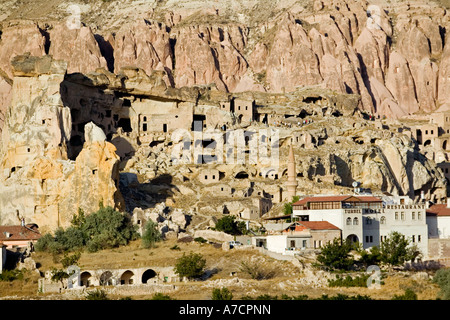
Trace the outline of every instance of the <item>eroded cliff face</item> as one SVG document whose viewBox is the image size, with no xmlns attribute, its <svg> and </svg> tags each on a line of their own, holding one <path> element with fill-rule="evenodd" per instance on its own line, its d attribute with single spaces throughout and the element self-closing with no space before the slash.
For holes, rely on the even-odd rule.
<svg viewBox="0 0 450 320">
<path fill-rule="evenodd" d="M 375 7 L 363 2 L 350 0 L 320 1 L 245 1 L 239 6 L 222 1 L 141 2 L 99 1 L 79 4 L 81 25 L 68 27 L 68 2 L 56 0 L 52 5 L 36 9 L 6 5 L 0 9 L 2 28 L 0 40 L 0 125 L 3 129 L 0 164 L 0 224 L 17 224 L 20 216 L 49 230 L 68 225 L 79 207 L 88 213 L 97 210 L 99 202 L 132 212 L 136 207 L 149 207 L 168 199 L 181 210 L 193 210 L 208 215 L 227 211 L 238 214 L 254 206 L 247 194 L 268 192 L 283 202 L 284 178 L 284 154 L 290 141 L 296 141 L 298 193 L 348 193 L 354 180 L 365 188 L 409 196 L 417 201 L 422 191 L 428 199 L 437 201 L 447 197 L 447 183 L 441 170 L 418 150 L 405 126 L 390 120 L 424 116 L 431 112 L 447 110 L 450 91 L 450 46 L 446 38 L 449 16 L 446 9 L 435 3 L 380 2 Z M 291 117 L 318 119 L 313 125 L 281 128 L 281 165 L 278 178 L 267 179 L 265 166 L 203 165 L 208 170 L 216 170 L 224 175 L 221 181 L 225 187 L 208 189 L 197 181 L 201 171 L 197 166 L 176 166 L 171 155 L 177 141 L 170 140 L 169 134 L 177 127 L 190 131 L 196 118 L 205 128 L 214 130 L 231 129 L 260 130 Z M 238 113 L 231 112 L 231 98 L 254 102 L 258 107 L 258 119 L 243 124 Z M 119 170 L 136 175 L 140 180 L 126 181 L 125 200 L 119 189 Z M 363 113 L 380 117 L 377 122 L 364 120 Z M 218 194 L 226 200 L 215 203 L 210 199 Z M 236 178 L 243 171 L 249 180 Z"/>
<path fill-rule="evenodd" d="M 122 199 L 117 187 L 119 177 L 118 166 L 119 158 L 115 152 L 116 148 L 105 137 L 95 133 L 94 127 L 102 131 L 91 123 L 86 124 L 86 142 L 75 161 L 68 159 L 67 154 L 72 128 L 70 107 L 65 106 L 61 98 L 61 86 L 66 74 L 67 63 L 61 60 L 55 60 L 51 56 L 35 57 L 27 55 L 15 57 L 12 62 L 13 85 L 11 103 L 7 110 L 2 140 L 0 190 L 1 224 L 18 224 L 20 218 L 37 223 L 46 231 L 68 226 L 73 216 L 80 208 L 90 213 L 98 209 L 99 202 L 114 207 L 120 207 Z"/>
<path fill-rule="evenodd" d="M 118 73 L 122 67 L 135 66 L 150 74 L 153 70 L 166 71 L 165 81 L 168 86 L 179 87 L 214 83 L 219 90 L 231 92 L 253 91 L 270 92 L 289 92 L 300 86 L 319 86 L 341 92 L 361 95 L 360 109 L 377 115 L 398 118 L 413 114 L 427 113 L 448 108 L 449 47 L 445 32 L 448 27 L 449 17 L 447 9 L 437 2 L 379 1 L 375 4 L 352 0 L 270 1 L 246 1 L 237 6 L 218 1 L 194 1 L 180 5 L 170 2 L 147 1 L 143 3 L 130 3 L 94 1 L 88 4 L 78 4 L 80 27 L 71 29 L 67 24 L 73 12 L 69 14 L 68 4 L 61 0 L 56 5 L 35 10 L 32 14 L 26 10 L 20 12 L 21 20 L 17 21 L 19 14 L 17 8 L 5 6 L 0 49 L 0 75 L 11 77 L 9 61 L 14 55 L 29 52 L 33 55 L 53 54 L 55 58 L 68 60 L 68 72 L 90 72 L 105 66 L 114 73 Z M 100 10 L 106 14 L 96 15 Z"/>
</svg>

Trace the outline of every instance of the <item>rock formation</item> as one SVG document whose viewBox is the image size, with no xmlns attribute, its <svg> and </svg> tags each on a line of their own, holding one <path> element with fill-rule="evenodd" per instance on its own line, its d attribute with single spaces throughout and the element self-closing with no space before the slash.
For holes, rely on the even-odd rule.
<svg viewBox="0 0 450 320">
<path fill-rule="evenodd" d="M 86 143 L 75 161 L 67 160 L 67 145 L 70 140 L 72 123 L 70 109 L 62 103 L 60 90 L 66 74 L 67 62 L 55 60 L 50 56 L 36 57 L 26 55 L 15 57 L 11 63 L 14 76 L 11 105 L 7 109 L 2 139 L 0 205 L 2 209 L 1 224 L 16 224 L 19 216 L 43 226 L 45 231 L 61 226 L 69 226 L 74 213 L 80 208 L 90 213 L 97 209 L 100 201 L 105 205 L 116 207 L 120 206 L 121 200 L 116 184 L 118 180 L 118 157 L 115 152 L 115 147 L 107 141 L 99 128 L 91 124 L 86 124 Z"/>
</svg>

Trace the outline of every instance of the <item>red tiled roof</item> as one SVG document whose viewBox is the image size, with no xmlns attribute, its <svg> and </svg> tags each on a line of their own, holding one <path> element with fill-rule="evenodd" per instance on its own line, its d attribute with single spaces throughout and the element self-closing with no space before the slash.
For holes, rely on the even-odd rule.
<svg viewBox="0 0 450 320">
<path fill-rule="evenodd" d="M 447 208 L 447 204 L 434 204 L 436 205 L 432 205 L 429 209 L 426 210 L 427 215 L 432 214 L 430 215 L 445 216 L 450 216 L 450 208 Z"/>
<path fill-rule="evenodd" d="M 0 226 L 0 242 L 20 240 L 35 240 L 39 239 L 42 235 L 36 230 L 38 229 L 28 227 L 28 228 L 21 226 Z M 6 236 L 6 233 L 9 233 L 9 237 Z"/>
<path fill-rule="evenodd" d="M 361 201 L 362 202 L 379 202 L 383 201 L 380 198 L 372 196 L 356 196 L 344 195 L 340 195 L 338 196 L 320 196 L 306 197 L 294 203 L 293 205 L 303 205 L 309 202 L 341 202 L 347 200 L 354 200 L 350 198 L 354 198 L 357 202 Z"/>
<path fill-rule="evenodd" d="M 338 227 L 332 224 L 327 221 L 300 221 L 299 224 L 300 224 L 311 230 L 340 230 Z"/>
</svg>

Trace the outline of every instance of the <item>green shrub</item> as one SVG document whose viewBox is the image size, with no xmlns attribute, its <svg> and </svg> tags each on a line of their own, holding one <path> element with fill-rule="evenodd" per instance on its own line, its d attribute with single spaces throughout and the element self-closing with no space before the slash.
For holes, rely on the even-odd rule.
<svg viewBox="0 0 450 320">
<path fill-rule="evenodd" d="M 78 262 L 81 256 L 81 252 L 77 252 L 72 255 L 68 255 L 67 253 L 64 253 L 64 257 L 61 260 L 61 264 L 62 264 L 64 268 L 66 268 L 72 265 L 77 265 Z"/>
<path fill-rule="evenodd" d="M 232 300 L 233 296 L 233 295 L 229 289 L 224 287 L 225 288 L 219 289 L 217 288 L 213 289 L 212 294 L 212 300 Z"/>
<path fill-rule="evenodd" d="M 181 277 L 187 277 L 188 279 L 192 279 L 197 278 L 203 275 L 205 266 L 206 266 L 206 261 L 201 254 L 191 252 L 188 256 L 183 252 L 183 256 L 177 260 L 174 271 L 178 275 Z"/>
<path fill-rule="evenodd" d="M 116 247 L 122 245 L 126 245 L 131 240 L 139 238 L 136 229 L 126 215 L 119 212 L 110 207 L 105 207 L 101 206 L 99 210 L 85 217 L 82 213 L 72 219 L 73 225 L 65 230 L 61 228 L 57 229 L 53 236 L 49 233 L 42 236 L 37 242 L 35 246 L 37 251 L 46 251 L 56 254 L 60 254 L 68 251 L 81 250 L 86 247 L 90 252 L 94 252 L 103 249 Z"/>
<path fill-rule="evenodd" d="M 228 234 L 235 235 L 240 235 L 245 234 L 247 230 L 246 229 L 245 222 L 242 221 L 240 222 L 235 221 L 236 217 L 234 216 L 225 216 L 217 221 L 215 228 L 215 230 L 224 232 Z"/>
<path fill-rule="evenodd" d="M 394 295 L 392 299 L 393 300 L 417 300 L 417 294 L 411 289 L 409 288 L 405 290 L 403 295 Z"/>
<path fill-rule="evenodd" d="M 350 256 L 350 252 L 353 248 L 349 242 L 340 243 L 342 242 L 337 238 L 323 247 L 317 257 L 318 265 L 325 268 L 333 270 L 349 270 L 353 265 L 355 261 Z"/>
<path fill-rule="evenodd" d="M 155 293 L 151 299 L 152 300 L 174 300 L 168 295 L 166 295 L 162 293 Z"/>
<path fill-rule="evenodd" d="M 195 239 L 194 237 L 194 241 L 201 243 L 205 243 L 208 241 L 202 237 L 196 237 Z"/>
<path fill-rule="evenodd" d="M 144 248 L 153 248 L 155 245 L 155 243 L 161 241 L 161 234 L 157 228 L 158 224 L 151 220 L 150 220 L 146 222 L 144 231 L 141 238 L 142 240 L 142 244 Z"/>
<path fill-rule="evenodd" d="M 22 271 L 20 270 L 15 269 L 11 270 L 3 269 L 1 274 L 0 272 L 0 281 L 6 281 L 10 282 L 16 280 L 23 280 L 23 278 L 24 276 Z"/>
<path fill-rule="evenodd" d="M 87 293 L 86 300 L 109 300 L 109 299 L 105 291 L 100 289 L 96 289 L 95 291 L 90 291 Z"/>
<path fill-rule="evenodd" d="M 437 298 L 445 300 L 450 300 L 450 268 L 444 268 L 438 270 L 432 280 L 435 283 L 440 287 L 440 291 Z"/>
<path fill-rule="evenodd" d="M 328 286 L 331 287 L 367 287 L 367 281 L 370 276 L 371 275 L 363 275 L 353 278 L 349 275 L 348 275 L 344 278 L 337 276 L 335 280 L 328 279 Z"/>
</svg>

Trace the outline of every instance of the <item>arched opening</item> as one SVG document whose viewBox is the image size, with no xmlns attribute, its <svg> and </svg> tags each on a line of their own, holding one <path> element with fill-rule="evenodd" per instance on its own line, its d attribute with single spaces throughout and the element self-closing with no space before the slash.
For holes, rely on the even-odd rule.
<svg viewBox="0 0 450 320">
<path fill-rule="evenodd" d="M 146 284 L 147 283 L 149 279 L 156 277 L 156 272 L 154 270 L 150 269 L 149 269 L 145 271 L 142 276 L 142 283 Z"/>
<path fill-rule="evenodd" d="M 431 144 L 431 140 L 426 140 L 424 144 L 424 146 L 432 145 Z"/>
<path fill-rule="evenodd" d="M 105 271 L 100 277 L 100 285 L 104 286 L 109 285 L 113 285 L 113 279 L 112 272 L 110 271 Z"/>
<path fill-rule="evenodd" d="M 85 271 L 80 274 L 80 280 L 81 286 L 89 287 L 91 284 L 90 279 L 92 275 L 89 272 Z"/>
<path fill-rule="evenodd" d="M 235 177 L 237 179 L 247 179 L 248 177 L 248 173 L 244 172 L 246 171 L 240 171 L 242 172 L 237 173 Z"/>
<path fill-rule="evenodd" d="M 351 244 L 356 243 L 360 242 L 359 241 L 358 237 L 354 234 L 351 234 L 347 236 L 346 240 L 350 242 Z"/>
<path fill-rule="evenodd" d="M 355 217 L 353 220 L 353 225 L 358 225 L 359 223 L 359 219 Z"/>
<path fill-rule="evenodd" d="M 121 285 L 126 285 L 135 283 L 134 282 L 134 273 L 132 271 L 128 270 L 124 272 L 121 277 L 120 280 Z"/>
</svg>

